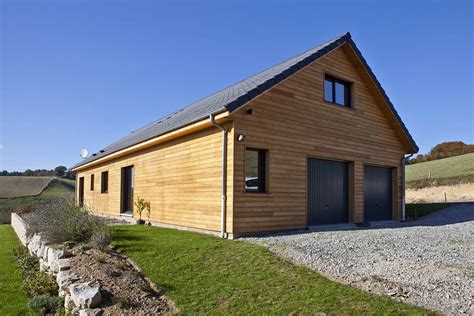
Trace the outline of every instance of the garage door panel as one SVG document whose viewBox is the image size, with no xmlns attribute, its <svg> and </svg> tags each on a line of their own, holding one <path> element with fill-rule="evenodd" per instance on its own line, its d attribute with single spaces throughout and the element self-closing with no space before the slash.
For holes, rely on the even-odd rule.
<svg viewBox="0 0 474 316">
<path fill-rule="evenodd" d="M 392 220 L 392 170 L 391 168 L 372 166 L 365 166 L 364 171 L 364 220 L 368 221 Z"/>
<path fill-rule="evenodd" d="M 348 222 L 348 164 L 345 162 L 309 158 L 308 161 L 308 221 L 309 225 L 344 223 Z"/>
</svg>

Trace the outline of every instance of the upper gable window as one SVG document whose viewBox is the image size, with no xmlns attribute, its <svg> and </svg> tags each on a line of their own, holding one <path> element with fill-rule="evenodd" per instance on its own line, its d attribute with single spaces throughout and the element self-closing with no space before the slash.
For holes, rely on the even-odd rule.
<svg viewBox="0 0 474 316">
<path fill-rule="evenodd" d="M 347 107 L 352 107 L 351 87 L 351 83 L 333 77 L 326 74 L 324 84 L 324 100 L 335 104 Z"/>
</svg>

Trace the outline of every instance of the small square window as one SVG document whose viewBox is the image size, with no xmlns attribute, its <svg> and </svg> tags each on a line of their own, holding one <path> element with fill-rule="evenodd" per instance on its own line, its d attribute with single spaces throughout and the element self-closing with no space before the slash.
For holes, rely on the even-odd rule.
<svg viewBox="0 0 474 316">
<path fill-rule="evenodd" d="M 105 171 L 101 173 L 101 193 L 107 193 L 108 191 L 108 171 Z"/>
<path fill-rule="evenodd" d="M 262 149 L 255 149 L 247 148 L 245 155 L 245 188 L 246 192 L 266 192 L 266 174 L 267 170 L 266 166 L 267 162 L 266 155 L 267 151 Z"/>
<path fill-rule="evenodd" d="M 347 107 L 352 107 L 352 99 L 351 94 L 352 84 L 348 82 L 338 79 L 326 74 L 324 82 L 324 100 L 335 104 Z"/>
<path fill-rule="evenodd" d="M 90 190 L 93 191 L 94 191 L 94 174 L 92 174 L 90 178 Z"/>
</svg>

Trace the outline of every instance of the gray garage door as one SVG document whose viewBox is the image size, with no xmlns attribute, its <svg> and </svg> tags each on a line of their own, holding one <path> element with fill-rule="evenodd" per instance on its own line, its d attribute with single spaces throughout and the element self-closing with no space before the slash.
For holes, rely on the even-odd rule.
<svg viewBox="0 0 474 316">
<path fill-rule="evenodd" d="M 343 223 L 348 223 L 348 164 L 345 162 L 308 158 L 308 224 L 313 225 Z"/>
<path fill-rule="evenodd" d="M 371 166 L 365 166 L 364 171 L 365 182 L 364 193 L 364 220 L 367 221 L 392 220 L 392 169 L 388 168 Z"/>
</svg>

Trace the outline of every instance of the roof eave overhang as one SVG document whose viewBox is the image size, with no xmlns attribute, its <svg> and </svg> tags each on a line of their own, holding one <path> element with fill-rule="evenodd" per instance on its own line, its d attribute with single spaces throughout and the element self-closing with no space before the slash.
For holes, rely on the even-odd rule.
<svg viewBox="0 0 474 316">
<path fill-rule="evenodd" d="M 179 128 L 136 144 L 130 146 L 117 151 L 113 152 L 91 161 L 83 164 L 78 164 L 70 169 L 74 172 L 78 172 L 110 161 L 157 145 L 174 139 L 188 135 L 207 128 L 212 127 L 212 124 L 207 116 L 190 123 L 185 126 Z M 216 122 L 223 123 L 229 120 L 229 112 L 225 110 L 215 113 L 214 113 Z"/>
</svg>

